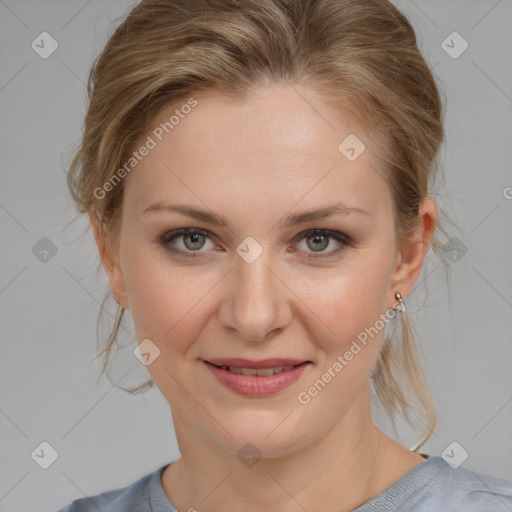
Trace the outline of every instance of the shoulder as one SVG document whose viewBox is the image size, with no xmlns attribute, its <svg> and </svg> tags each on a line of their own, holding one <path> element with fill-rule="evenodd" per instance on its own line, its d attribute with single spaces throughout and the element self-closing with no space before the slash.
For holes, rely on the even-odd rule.
<svg viewBox="0 0 512 512">
<path fill-rule="evenodd" d="M 498 512 L 506 512 L 512 510 L 512 481 L 484 474 L 461 466 L 457 468 L 453 468 L 447 463 L 441 457 L 437 456 L 435 462 L 440 466 L 444 466 L 446 478 L 440 488 L 442 491 L 441 496 L 444 494 L 448 503 L 453 502 L 454 510 L 463 510 L 469 512 L 487 510 L 492 510 Z"/>
<path fill-rule="evenodd" d="M 403 512 L 411 510 L 432 511 L 443 510 L 447 512 L 482 512 L 491 510 L 495 512 L 509 512 L 512 508 L 512 481 L 483 474 L 461 466 L 455 468 L 450 465 L 440 456 L 431 456 L 416 468 L 424 470 L 417 471 L 416 482 L 417 495 L 409 498 L 402 508 L 397 509 Z"/>
<path fill-rule="evenodd" d="M 154 471 L 145 475 L 126 487 L 108 491 L 92 496 L 76 499 L 68 505 L 56 512 L 98 512 L 99 509 L 103 512 L 128 512 L 134 510 L 140 512 L 151 511 L 151 488 L 154 487 L 160 477 L 161 473 L 166 466 L 162 466 Z"/>
<path fill-rule="evenodd" d="M 396 482 L 381 493 L 354 510 L 360 512 L 436 512 L 440 510 L 447 512 L 510 512 L 512 508 L 512 481 L 507 480 L 483 474 L 461 466 L 453 468 L 440 456 L 431 455 L 422 463 L 412 469 Z"/>
</svg>

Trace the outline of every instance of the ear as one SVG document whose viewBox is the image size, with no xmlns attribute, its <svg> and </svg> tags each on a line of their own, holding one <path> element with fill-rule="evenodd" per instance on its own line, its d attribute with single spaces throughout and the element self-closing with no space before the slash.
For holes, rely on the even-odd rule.
<svg viewBox="0 0 512 512">
<path fill-rule="evenodd" d="M 104 225 L 97 214 L 93 209 L 88 212 L 94 236 L 100 255 L 102 265 L 107 275 L 111 292 L 114 298 L 119 304 L 128 309 L 129 305 L 123 278 L 121 270 L 117 261 L 112 239 L 108 236 Z"/>
<path fill-rule="evenodd" d="M 395 267 L 391 279 L 391 290 L 392 294 L 391 303 L 396 305 L 395 293 L 398 292 L 403 296 L 404 300 L 413 288 L 422 270 L 425 257 L 429 248 L 432 237 L 434 233 L 438 217 L 436 204 L 432 198 L 426 197 L 420 204 L 418 226 L 416 230 L 402 245 L 397 251 Z"/>
</svg>

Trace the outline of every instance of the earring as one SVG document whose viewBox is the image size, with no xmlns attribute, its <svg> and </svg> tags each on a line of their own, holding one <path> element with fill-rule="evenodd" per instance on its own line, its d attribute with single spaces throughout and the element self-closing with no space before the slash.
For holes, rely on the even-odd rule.
<svg viewBox="0 0 512 512">
<path fill-rule="evenodd" d="M 406 311 L 405 304 L 401 295 L 399 292 L 396 292 L 395 295 L 396 300 L 400 303 L 399 304 L 396 308 L 393 309 L 396 311 L 404 312 Z"/>
</svg>

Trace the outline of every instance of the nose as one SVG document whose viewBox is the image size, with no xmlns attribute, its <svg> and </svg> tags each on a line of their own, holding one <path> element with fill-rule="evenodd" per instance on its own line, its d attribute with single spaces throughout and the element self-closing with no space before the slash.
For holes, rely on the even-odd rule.
<svg viewBox="0 0 512 512">
<path fill-rule="evenodd" d="M 254 261 L 249 263 L 241 257 L 237 256 L 234 261 L 234 267 L 228 276 L 229 282 L 227 291 L 220 307 L 219 318 L 225 328 L 237 331 L 239 337 L 247 341 L 258 342 L 266 341 L 283 331 L 291 321 L 292 315 L 290 300 L 293 294 L 286 285 L 284 276 L 272 265 L 270 251 L 265 251 Z"/>
</svg>

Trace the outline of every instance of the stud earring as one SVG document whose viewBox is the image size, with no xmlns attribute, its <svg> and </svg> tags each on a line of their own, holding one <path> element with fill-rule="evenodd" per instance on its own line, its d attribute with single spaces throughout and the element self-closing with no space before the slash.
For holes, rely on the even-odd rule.
<svg viewBox="0 0 512 512">
<path fill-rule="evenodd" d="M 398 292 L 396 292 L 395 295 L 396 300 L 400 303 L 399 304 L 396 308 L 393 309 L 396 311 L 405 312 L 406 310 L 404 301 L 401 294 Z"/>
</svg>

